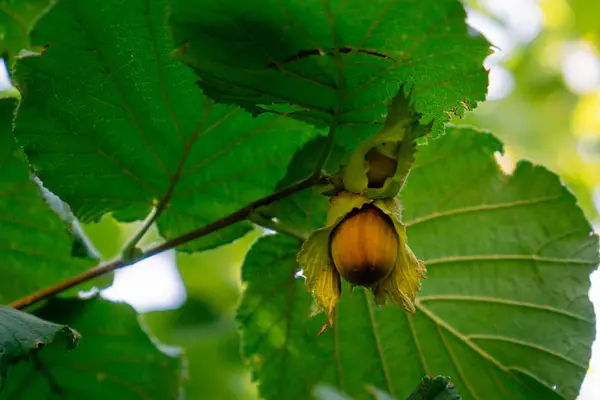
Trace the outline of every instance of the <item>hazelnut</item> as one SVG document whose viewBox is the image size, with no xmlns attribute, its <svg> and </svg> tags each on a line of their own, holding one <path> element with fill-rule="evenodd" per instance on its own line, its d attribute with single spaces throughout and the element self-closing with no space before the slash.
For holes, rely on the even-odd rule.
<svg viewBox="0 0 600 400">
<path fill-rule="evenodd" d="M 366 174 L 368 181 L 368 188 L 382 188 L 384 185 L 386 180 L 395 174 L 397 166 L 397 161 L 379 152 L 376 148 L 372 148 L 365 156 L 365 160 L 367 161 L 369 166 Z"/>
<path fill-rule="evenodd" d="M 342 277 L 351 284 L 369 287 L 387 277 L 393 269 L 397 259 L 398 254 L 399 238 L 389 217 L 382 212 L 376 207 L 370 204 L 365 204 L 362 208 L 350 212 L 336 227 L 333 231 L 330 240 L 330 253 L 336 268 Z"/>
</svg>

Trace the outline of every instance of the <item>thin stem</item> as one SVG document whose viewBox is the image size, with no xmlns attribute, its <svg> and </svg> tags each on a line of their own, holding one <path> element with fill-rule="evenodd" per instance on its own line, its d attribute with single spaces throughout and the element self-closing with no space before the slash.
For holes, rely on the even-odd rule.
<svg viewBox="0 0 600 400">
<path fill-rule="evenodd" d="M 319 175 L 310 177 L 255 201 L 224 217 L 213 222 L 151 248 L 137 256 L 133 256 L 129 259 L 119 259 L 100 264 L 80 274 L 60 282 L 52 286 L 44 288 L 9 304 L 9 306 L 18 309 L 22 309 L 76 286 L 111 272 L 187 243 L 246 219 L 259 207 L 265 206 L 294 194 L 315 185 L 325 183 L 325 177 Z"/>
<path fill-rule="evenodd" d="M 121 257 L 126 260 L 132 259 L 135 249 L 140 241 L 141 241 L 147 232 L 160 215 L 160 211 L 158 207 L 153 207 L 151 211 L 142 223 L 138 230 L 129 238 L 121 251 Z"/>
<path fill-rule="evenodd" d="M 302 242 L 304 242 L 308 237 L 304 232 L 300 232 L 289 226 L 277 220 L 268 217 L 264 215 L 257 211 L 258 212 L 253 212 L 249 218 L 250 221 L 260 226 L 274 231 L 283 234 L 293 237 Z"/>
<path fill-rule="evenodd" d="M 164 195 L 147 216 L 140 227 L 126 243 L 121 251 L 121 255 L 122 259 L 129 261 L 133 260 L 136 248 L 148 231 L 161 215 L 166 208 L 170 200 L 182 170 L 185 159 L 186 160 L 189 150 L 190 145 L 188 144 L 174 174 L 170 179 L 169 185 Z"/>
</svg>

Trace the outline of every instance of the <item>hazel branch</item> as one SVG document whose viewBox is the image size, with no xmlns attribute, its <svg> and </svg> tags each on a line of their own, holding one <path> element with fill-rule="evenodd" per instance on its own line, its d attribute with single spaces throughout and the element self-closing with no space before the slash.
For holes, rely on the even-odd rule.
<svg viewBox="0 0 600 400">
<path fill-rule="evenodd" d="M 253 202 L 228 215 L 213 222 L 151 248 L 137 255 L 133 253 L 131 257 L 126 257 L 100 264 L 82 273 L 30 294 L 9 304 L 9 306 L 18 309 L 23 309 L 71 288 L 116 270 L 127 266 L 200 238 L 238 222 L 248 219 L 256 209 L 270 204 L 285 198 L 310 187 L 327 182 L 325 177 L 318 173 L 307 178 Z"/>
</svg>

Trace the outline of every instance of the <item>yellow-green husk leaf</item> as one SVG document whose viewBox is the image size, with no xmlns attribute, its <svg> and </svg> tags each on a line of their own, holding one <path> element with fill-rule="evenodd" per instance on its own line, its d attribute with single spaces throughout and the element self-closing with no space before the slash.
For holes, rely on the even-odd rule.
<svg viewBox="0 0 600 400">
<path fill-rule="evenodd" d="M 327 227 L 314 231 L 304 243 L 297 257 L 298 261 L 302 267 L 304 276 L 306 280 L 306 289 L 311 292 L 317 303 L 317 308 L 316 313 L 323 310 L 327 313 L 330 324 L 332 323 L 335 312 L 341 293 L 341 283 L 339 274 L 330 258 L 329 251 L 329 236 L 332 228 Z"/>
<path fill-rule="evenodd" d="M 374 205 L 391 218 L 399 238 L 398 254 L 395 266 L 390 276 L 377 283 L 372 289 L 375 297 L 376 304 L 381 305 L 385 304 L 389 300 L 394 304 L 405 309 L 408 313 L 415 314 L 414 300 L 421 287 L 421 280 L 426 277 L 426 268 L 423 262 L 416 257 L 408 245 L 407 240 L 406 229 L 401 222 L 401 205 L 400 201 L 394 198 L 375 200 Z"/>
<path fill-rule="evenodd" d="M 352 209 L 361 207 L 370 200 L 358 195 L 347 193 L 341 193 L 330 200 L 326 226 L 313 232 L 303 244 L 298 254 L 297 259 L 302 268 L 306 283 L 307 291 L 311 292 L 317 304 L 316 312 L 323 311 L 327 313 L 330 325 L 332 324 L 336 309 L 341 293 L 341 283 L 340 276 L 330 256 L 329 249 L 330 235 L 332 231 Z"/>
<path fill-rule="evenodd" d="M 371 203 L 373 200 L 367 198 L 367 197 L 353 193 L 341 192 L 330 199 L 330 203 L 327 216 L 326 227 L 334 228 L 350 212 L 355 209 L 360 209 L 364 204 Z"/>
</svg>

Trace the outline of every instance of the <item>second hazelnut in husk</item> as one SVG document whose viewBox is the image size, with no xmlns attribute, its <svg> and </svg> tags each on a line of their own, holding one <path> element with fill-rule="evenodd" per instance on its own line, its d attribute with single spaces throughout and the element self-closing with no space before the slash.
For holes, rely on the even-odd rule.
<svg viewBox="0 0 600 400">
<path fill-rule="evenodd" d="M 397 161 L 383 154 L 374 147 L 365 154 L 365 160 L 368 164 L 368 169 L 366 173 L 369 188 L 382 188 L 384 185 L 386 180 L 391 177 L 396 173 Z"/>
<path fill-rule="evenodd" d="M 388 276 L 394 268 L 398 255 L 399 238 L 389 217 L 372 204 L 365 204 L 362 208 L 352 211 L 339 223 L 333 231 L 330 238 L 330 253 L 336 268 L 342 277 L 351 284 L 370 287 Z"/>
</svg>

